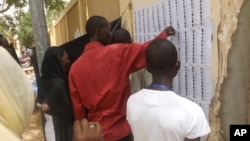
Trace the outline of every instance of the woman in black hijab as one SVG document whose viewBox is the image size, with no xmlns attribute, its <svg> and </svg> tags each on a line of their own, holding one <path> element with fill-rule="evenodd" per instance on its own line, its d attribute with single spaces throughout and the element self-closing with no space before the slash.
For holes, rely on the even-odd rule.
<svg viewBox="0 0 250 141">
<path fill-rule="evenodd" d="M 38 102 L 42 104 L 42 109 L 44 113 L 53 116 L 53 122 L 55 134 L 55 141 L 72 141 L 72 127 L 74 120 L 71 100 L 70 100 L 67 76 L 70 63 L 67 53 L 61 48 L 57 47 L 51 47 L 46 50 L 42 65 L 41 71 L 42 75 L 40 81 L 41 85 L 39 89 L 39 93 Z"/>
</svg>

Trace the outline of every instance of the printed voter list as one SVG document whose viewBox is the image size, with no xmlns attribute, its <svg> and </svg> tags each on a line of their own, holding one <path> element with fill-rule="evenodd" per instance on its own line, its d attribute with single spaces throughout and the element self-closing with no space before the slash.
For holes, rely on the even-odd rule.
<svg viewBox="0 0 250 141">
<path fill-rule="evenodd" d="M 249 141 L 250 139 L 250 125 L 230 125 L 230 141 Z"/>
</svg>

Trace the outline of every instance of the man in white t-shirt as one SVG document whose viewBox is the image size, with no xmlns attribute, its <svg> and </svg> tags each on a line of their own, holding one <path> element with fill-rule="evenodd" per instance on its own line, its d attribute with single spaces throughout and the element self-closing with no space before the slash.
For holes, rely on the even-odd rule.
<svg viewBox="0 0 250 141">
<path fill-rule="evenodd" d="M 152 84 L 148 88 L 140 90 L 140 91 L 130 96 L 127 103 L 127 119 L 131 127 L 134 137 L 134 141 L 199 141 L 201 137 L 206 135 L 210 132 L 210 128 L 207 120 L 203 111 L 200 106 L 193 102 L 187 99 L 176 94 L 172 89 L 172 85 L 173 79 L 176 75 L 180 67 L 180 63 L 177 58 L 178 58 L 177 50 L 173 44 L 169 41 L 165 39 L 156 39 L 149 45 L 146 51 L 146 57 L 147 65 L 146 69 L 152 74 L 153 80 Z"/>
</svg>

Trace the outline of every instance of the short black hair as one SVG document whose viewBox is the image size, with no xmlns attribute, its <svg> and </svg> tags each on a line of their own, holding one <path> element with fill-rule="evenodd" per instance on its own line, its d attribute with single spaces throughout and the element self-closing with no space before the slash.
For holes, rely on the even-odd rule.
<svg viewBox="0 0 250 141">
<path fill-rule="evenodd" d="M 130 33 L 128 32 L 129 31 L 123 28 L 120 29 L 116 30 L 113 35 L 113 43 L 132 43 L 132 39 Z"/>
<path fill-rule="evenodd" d="M 176 48 L 173 43 L 166 39 L 154 39 L 149 45 L 146 50 L 146 59 L 147 65 L 150 69 L 152 71 L 157 71 L 166 70 L 168 71 L 172 69 L 175 65 L 177 61 L 178 57 L 177 49 Z"/>
<path fill-rule="evenodd" d="M 105 25 L 105 21 L 107 21 L 106 18 L 105 18 L 101 16 L 93 16 L 91 17 L 87 20 L 85 28 L 87 33 L 90 37 L 93 37 L 95 33 L 96 29 L 101 28 L 103 28 Z"/>
</svg>

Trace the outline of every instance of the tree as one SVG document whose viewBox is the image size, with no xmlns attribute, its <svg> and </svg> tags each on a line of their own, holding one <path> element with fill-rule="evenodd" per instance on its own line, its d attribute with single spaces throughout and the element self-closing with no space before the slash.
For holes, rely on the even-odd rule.
<svg viewBox="0 0 250 141">
<path fill-rule="evenodd" d="M 29 3 L 32 22 L 32 28 L 34 32 L 35 43 L 35 45 L 37 49 L 37 53 L 39 68 L 40 68 L 43 55 L 45 50 L 49 45 L 49 41 L 47 29 L 47 24 L 48 22 L 50 24 L 52 19 L 57 18 L 57 17 L 61 11 L 65 8 L 66 4 L 65 0 L 11 0 L 2 0 L 4 1 L 0 1 L 0 16 L 5 18 L 0 19 L 0 28 L 3 33 L 9 38 L 13 39 L 15 35 L 19 35 L 18 36 L 20 40 L 23 45 L 34 44 L 34 43 L 31 43 L 34 41 L 30 35 L 32 32 L 31 28 L 29 28 L 30 24 L 24 20 L 21 20 L 19 10 L 27 6 Z M 5 14 L 11 7 L 15 7 L 14 11 L 19 14 L 16 14 L 19 16 L 12 15 L 12 16 Z M 46 18 L 48 21 L 46 22 L 45 18 L 44 13 L 44 8 L 46 8 L 46 13 L 47 13 L 51 15 Z M 27 14 L 20 14 L 22 15 L 24 19 L 28 19 L 29 18 Z M 20 25 L 22 27 L 17 28 L 16 29 L 16 25 Z M 56 14 L 51 14 L 49 13 L 58 13 Z M 29 43 L 25 41 L 30 41 L 30 43 Z"/>
<path fill-rule="evenodd" d="M 22 8 L 28 5 L 28 0 L 4 0 L 0 1 L 0 13 L 3 13 L 7 11 L 13 6 L 17 9 Z M 68 3 L 64 1 L 66 0 L 44 0 L 45 8 L 49 10 L 55 10 L 59 11 L 65 8 L 65 4 L 66 4 Z"/>
<path fill-rule="evenodd" d="M 14 40 L 15 35 L 17 35 L 16 26 L 16 22 L 12 15 L 8 14 L 4 14 L 0 13 L 0 29 L 1 33 L 0 34 L 2 34 L 7 37 L 11 40 Z"/>
<path fill-rule="evenodd" d="M 18 20 L 17 28 L 18 36 L 18 40 L 19 40 L 21 45 L 24 46 L 34 47 L 35 43 L 34 39 L 34 35 L 31 22 L 31 16 L 29 12 L 20 12 L 18 17 L 20 17 L 16 20 Z"/>
<path fill-rule="evenodd" d="M 20 31 L 19 30 L 17 33 L 16 26 L 23 15 L 20 15 L 20 12 L 23 12 L 23 9 L 28 6 L 28 0 L 1 0 L 0 3 L 0 27 L 1 33 L 8 37 L 12 39 L 15 35 L 20 33 Z M 44 1 L 44 6 L 46 14 L 46 22 L 49 27 L 51 25 L 51 21 L 54 20 L 60 16 L 60 14 L 64 9 L 67 4 L 67 2 L 65 2 L 69 0 L 41 0 Z M 9 14 L 8 15 L 8 11 L 12 11 L 14 13 Z"/>
<path fill-rule="evenodd" d="M 19 8 L 23 7 L 27 5 L 27 1 L 25 0 L 2 0 L 0 4 L 1 9 L 0 7 L 0 13 L 3 13 L 9 10 L 11 6 L 14 6 L 15 8 Z"/>
<path fill-rule="evenodd" d="M 44 4 L 43 0 L 29 0 L 29 4 L 31 16 L 32 26 L 34 33 L 35 44 L 37 59 L 39 70 L 41 69 L 41 66 L 45 50 L 49 47 L 49 41 L 47 27 L 45 17 L 44 8 Z"/>
</svg>

